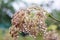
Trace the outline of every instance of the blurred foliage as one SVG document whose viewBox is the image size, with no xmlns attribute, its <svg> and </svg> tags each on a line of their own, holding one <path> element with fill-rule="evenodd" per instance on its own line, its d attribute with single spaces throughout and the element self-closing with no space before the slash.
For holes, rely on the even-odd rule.
<svg viewBox="0 0 60 40">
<path fill-rule="evenodd" d="M 47 26 L 47 27 L 52 24 L 53 25 L 53 24 L 56 25 L 58 30 L 60 30 L 60 10 L 58 10 L 54 9 L 53 11 L 52 9 L 52 12 L 48 14 L 48 16 L 46 20 Z M 53 26 L 53 27 L 54 27 L 55 26 Z"/>
<path fill-rule="evenodd" d="M 10 23 L 11 19 L 10 16 L 8 14 L 10 13 L 8 12 L 13 13 L 14 13 L 14 9 L 11 4 L 14 0 L 0 0 L 0 27 L 5 28 L 10 28 L 8 27 L 12 24 Z"/>
<path fill-rule="evenodd" d="M 57 28 L 57 26 L 53 24 L 54 25 L 50 25 L 48 28 L 48 30 L 56 30 Z"/>
<path fill-rule="evenodd" d="M 52 16 L 56 19 L 54 20 L 60 21 L 60 10 L 52 10 L 52 14 L 51 12 Z"/>
<path fill-rule="evenodd" d="M 54 23 L 59 27 L 56 29 L 60 29 L 60 10 L 52 10 L 52 13 L 51 14 L 53 18 L 56 22 Z"/>
</svg>

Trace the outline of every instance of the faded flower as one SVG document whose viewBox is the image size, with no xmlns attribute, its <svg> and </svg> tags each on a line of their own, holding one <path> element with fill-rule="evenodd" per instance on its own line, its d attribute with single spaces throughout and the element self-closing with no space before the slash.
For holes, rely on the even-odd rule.
<svg viewBox="0 0 60 40">
<path fill-rule="evenodd" d="M 46 34 L 46 30 L 47 30 L 44 18 L 45 18 L 45 14 L 44 16 L 45 11 L 41 8 L 38 6 L 34 6 L 36 5 L 32 6 L 31 6 L 25 9 L 21 9 L 16 12 L 13 16 L 11 21 L 12 25 L 10 28 L 10 32 L 11 36 L 15 39 L 13 40 L 17 40 L 16 39 L 19 35 L 18 36 L 19 32 L 21 32 L 28 33 L 28 34 L 33 36 L 35 39 L 37 35 L 40 31 L 41 32 L 43 36 L 44 35 Z"/>
</svg>

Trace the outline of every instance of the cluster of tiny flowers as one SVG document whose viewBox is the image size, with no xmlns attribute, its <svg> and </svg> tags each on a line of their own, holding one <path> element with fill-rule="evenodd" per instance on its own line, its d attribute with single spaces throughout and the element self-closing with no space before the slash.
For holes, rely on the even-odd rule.
<svg viewBox="0 0 60 40">
<path fill-rule="evenodd" d="M 57 40 L 57 38 L 58 34 L 53 30 L 51 31 L 49 31 L 44 34 L 44 40 Z"/>
<path fill-rule="evenodd" d="M 37 34 L 40 32 L 42 32 L 43 35 L 47 34 L 46 33 L 46 29 L 47 31 L 46 25 L 44 19 L 44 11 L 38 6 L 31 6 L 25 9 L 21 9 L 16 12 L 13 16 L 11 21 L 12 25 L 10 28 L 10 32 L 11 36 L 15 39 L 13 40 L 16 40 L 19 35 L 18 36 L 19 33 L 17 32 L 23 32 L 27 33 L 35 38 L 36 38 Z"/>
</svg>

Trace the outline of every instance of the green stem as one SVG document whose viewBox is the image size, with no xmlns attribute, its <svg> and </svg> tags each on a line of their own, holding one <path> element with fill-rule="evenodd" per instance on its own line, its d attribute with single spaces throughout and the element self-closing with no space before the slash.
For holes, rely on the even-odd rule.
<svg viewBox="0 0 60 40">
<path fill-rule="evenodd" d="M 58 22 L 60 22 L 60 20 L 59 20 L 55 18 L 50 14 L 49 13 L 49 17 L 50 17 L 54 20 Z"/>
</svg>

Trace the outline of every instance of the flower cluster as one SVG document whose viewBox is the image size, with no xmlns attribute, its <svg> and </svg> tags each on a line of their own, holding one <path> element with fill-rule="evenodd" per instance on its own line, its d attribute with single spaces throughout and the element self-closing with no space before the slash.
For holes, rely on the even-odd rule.
<svg viewBox="0 0 60 40">
<path fill-rule="evenodd" d="M 14 39 L 15 40 L 17 39 L 19 32 L 21 32 L 28 33 L 28 34 L 33 36 L 35 39 L 37 35 L 40 31 L 43 35 L 46 34 L 46 30 L 47 30 L 44 18 L 45 18 L 44 13 L 45 13 L 44 10 L 41 10 L 43 9 L 38 6 L 34 6 L 36 5 L 32 6 L 31 6 L 25 9 L 21 9 L 14 14 L 11 21 L 12 25 L 10 28 L 10 33 L 11 35 Z"/>
<path fill-rule="evenodd" d="M 58 36 L 56 32 L 54 30 L 46 32 L 46 34 L 44 34 L 44 39 L 47 40 L 57 40 L 57 36 Z"/>
</svg>

